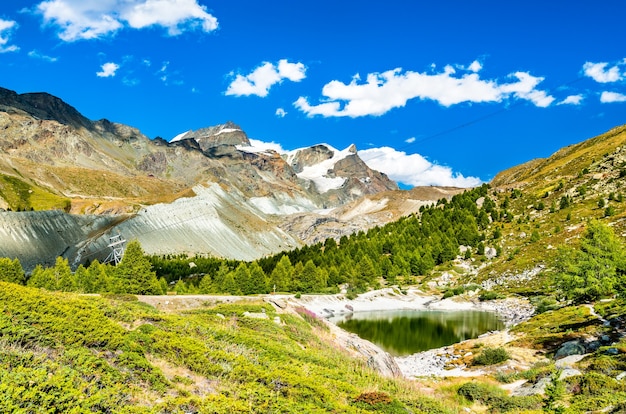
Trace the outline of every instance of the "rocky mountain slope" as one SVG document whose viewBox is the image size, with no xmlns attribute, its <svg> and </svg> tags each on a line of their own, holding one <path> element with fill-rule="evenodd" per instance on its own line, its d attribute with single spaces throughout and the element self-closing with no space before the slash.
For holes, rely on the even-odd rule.
<svg viewBox="0 0 626 414">
<path fill-rule="evenodd" d="M 106 258 L 109 236 L 120 234 L 126 239 L 138 239 L 148 253 L 163 254 L 169 253 L 206 254 L 239 259 L 251 259 L 333 236 L 337 237 L 374 226 L 417 211 L 419 207 L 460 190 L 450 189 L 435 190 L 428 198 L 413 192 L 397 191 L 397 185 L 383 174 L 371 169 L 360 159 L 354 146 L 341 150 L 322 144 L 281 154 L 269 149 L 255 147 L 241 127 L 231 122 L 180 134 L 169 142 L 159 138 L 151 140 L 135 128 L 105 120 L 91 121 L 60 99 L 45 93 L 19 94 L 0 87 L 0 211 L 0 226 L 5 230 L 0 235 L 0 256 L 19 257 L 28 270 L 38 263 L 50 263 L 60 254 L 76 265 L 81 261 Z M 57 210 L 55 214 L 38 210 Z"/>
</svg>

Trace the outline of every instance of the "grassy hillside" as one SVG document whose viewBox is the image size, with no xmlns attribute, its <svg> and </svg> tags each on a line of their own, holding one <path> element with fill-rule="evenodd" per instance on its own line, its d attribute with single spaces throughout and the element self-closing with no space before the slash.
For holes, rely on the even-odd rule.
<svg viewBox="0 0 626 414">
<path fill-rule="evenodd" d="M 456 402 L 442 403 L 436 396 L 424 397 L 418 390 L 418 383 L 381 378 L 361 361 L 353 359 L 333 345 L 329 333 L 320 322 L 307 315 L 309 322 L 297 313 L 277 313 L 273 307 L 262 302 L 237 305 L 218 305 L 187 312 L 164 313 L 139 302 L 132 296 L 106 298 L 47 292 L 0 282 L 0 412 L 118 412 L 147 413 L 196 412 L 203 413 L 336 412 L 441 413 L 456 412 Z M 267 314 L 270 319 L 254 319 L 242 315 L 247 311 Z M 273 320 L 280 317 L 280 325 Z"/>
<path fill-rule="evenodd" d="M 619 237 L 626 233 L 626 125 L 584 142 L 564 148 L 546 160 L 537 160 L 500 173 L 492 182 L 492 191 L 489 196 L 498 206 L 503 218 L 493 222 L 488 230 L 486 244 L 499 247 L 501 255 L 481 269 L 474 282 L 489 279 L 498 279 L 500 288 L 507 291 L 511 289 L 542 291 L 546 285 L 550 285 L 551 270 L 559 253 L 559 246 L 577 246 L 580 237 L 590 220 L 599 220 L 613 228 Z M 516 283 L 509 278 L 509 283 L 502 276 L 512 276 L 537 267 L 542 266 L 537 278 Z"/>
<path fill-rule="evenodd" d="M 30 184 L 24 179 L 12 175 L 0 174 L 0 199 L 4 199 L 7 204 L 7 207 L 14 211 L 43 210 L 63 209 L 69 211 L 71 203 L 69 199 L 55 194 L 52 192 L 39 186 Z"/>
</svg>

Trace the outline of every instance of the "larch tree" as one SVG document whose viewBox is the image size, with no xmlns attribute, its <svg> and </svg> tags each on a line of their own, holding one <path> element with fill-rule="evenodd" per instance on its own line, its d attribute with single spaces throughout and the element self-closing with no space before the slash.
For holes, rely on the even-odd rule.
<svg viewBox="0 0 626 414">
<path fill-rule="evenodd" d="M 128 243 L 123 257 L 119 264 L 115 267 L 115 274 L 117 281 L 117 293 L 141 294 L 145 295 L 158 294 L 162 293 L 160 285 L 157 279 L 156 274 L 152 269 L 151 263 L 145 256 L 142 248 L 140 244 L 136 239 Z"/>
</svg>

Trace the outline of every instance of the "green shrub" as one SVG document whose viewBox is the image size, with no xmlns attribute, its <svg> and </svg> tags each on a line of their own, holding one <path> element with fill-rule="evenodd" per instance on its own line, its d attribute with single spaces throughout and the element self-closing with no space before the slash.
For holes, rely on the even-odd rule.
<svg viewBox="0 0 626 414">
<path fill-rule="evenodd" d="M 491 300 L 500 299 L 504 298 L 504 295 L 498 293 L 493 291 L 483 291 L 479 296 L 479 300 L 482 301 L 486 301 Z"/>
<path fill-rule="evenodd" d="M 482 350 L 481 354 L 474 358 L 474 365 L 491 365 L 500 363 L 505 361 L 509 359 L 510 357 L 509 353 L 503 347 L 493 348 L 487 347 Z"/>
<path fill-rule="evenodd" d="M 469 382 L 464 384 L 457 390 L 457 394 L 472 402 L 480 402 L 490 407 L 492 412 L 506 412 L 516 410 L 522 410 L 537 409 L 541 407 L 541 398 L 537 396 L 523 397 L 513 397 L 506 395 L 505 391 L 498 387 L 482 383 L 473 382 Z"/>
<path fill-rule="evenodd" d="M 483 402 L 488 400 L 493 394 L 493 387 L 489 387 L 488 385 L 482 383 L 472 382 L 467 382 L 459 387 L 456 393 L 471 402 L 481 401 Z"/>
</svg>

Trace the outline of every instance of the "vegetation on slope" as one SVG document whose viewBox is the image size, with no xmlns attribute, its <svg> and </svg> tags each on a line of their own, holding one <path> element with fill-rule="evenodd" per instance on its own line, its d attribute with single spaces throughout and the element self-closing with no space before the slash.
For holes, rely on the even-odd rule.
<svg viewBox="0 0 626 414">
<path fill-rule="evenodd" d="M 420 396 L 414 385 L 406 381 L 381 378 L 361 361 L 352 359 L 332 346 L 324 329 L 314 328 L 297 314 L 277 314 L 272 306 L 263 303 L 253 304 L 219 305 L 182 313 L 162 313 L 127 296 L 100 297 L 51 292 L 0 282 L 0 412 L 101 412 L 164 413 L 333 412 L 444 413 L 457 411 L 436 400 Z M 246 311 L 266 314 L 269 319 L 254 319 L 243 316 Z"/>
<path fill-rule="evenodd" d="M 60 209 L 69 211 L 71 203 L 69 199 L 57 195 L 47 190 L 42 189 L 41 187 L 29 184 L 24 180 L 11 175 L 0 174 L 0 199 L 4 199 L 8 205 L 8 209 L 15 211 L 45 210 Z"/>
</svg>

